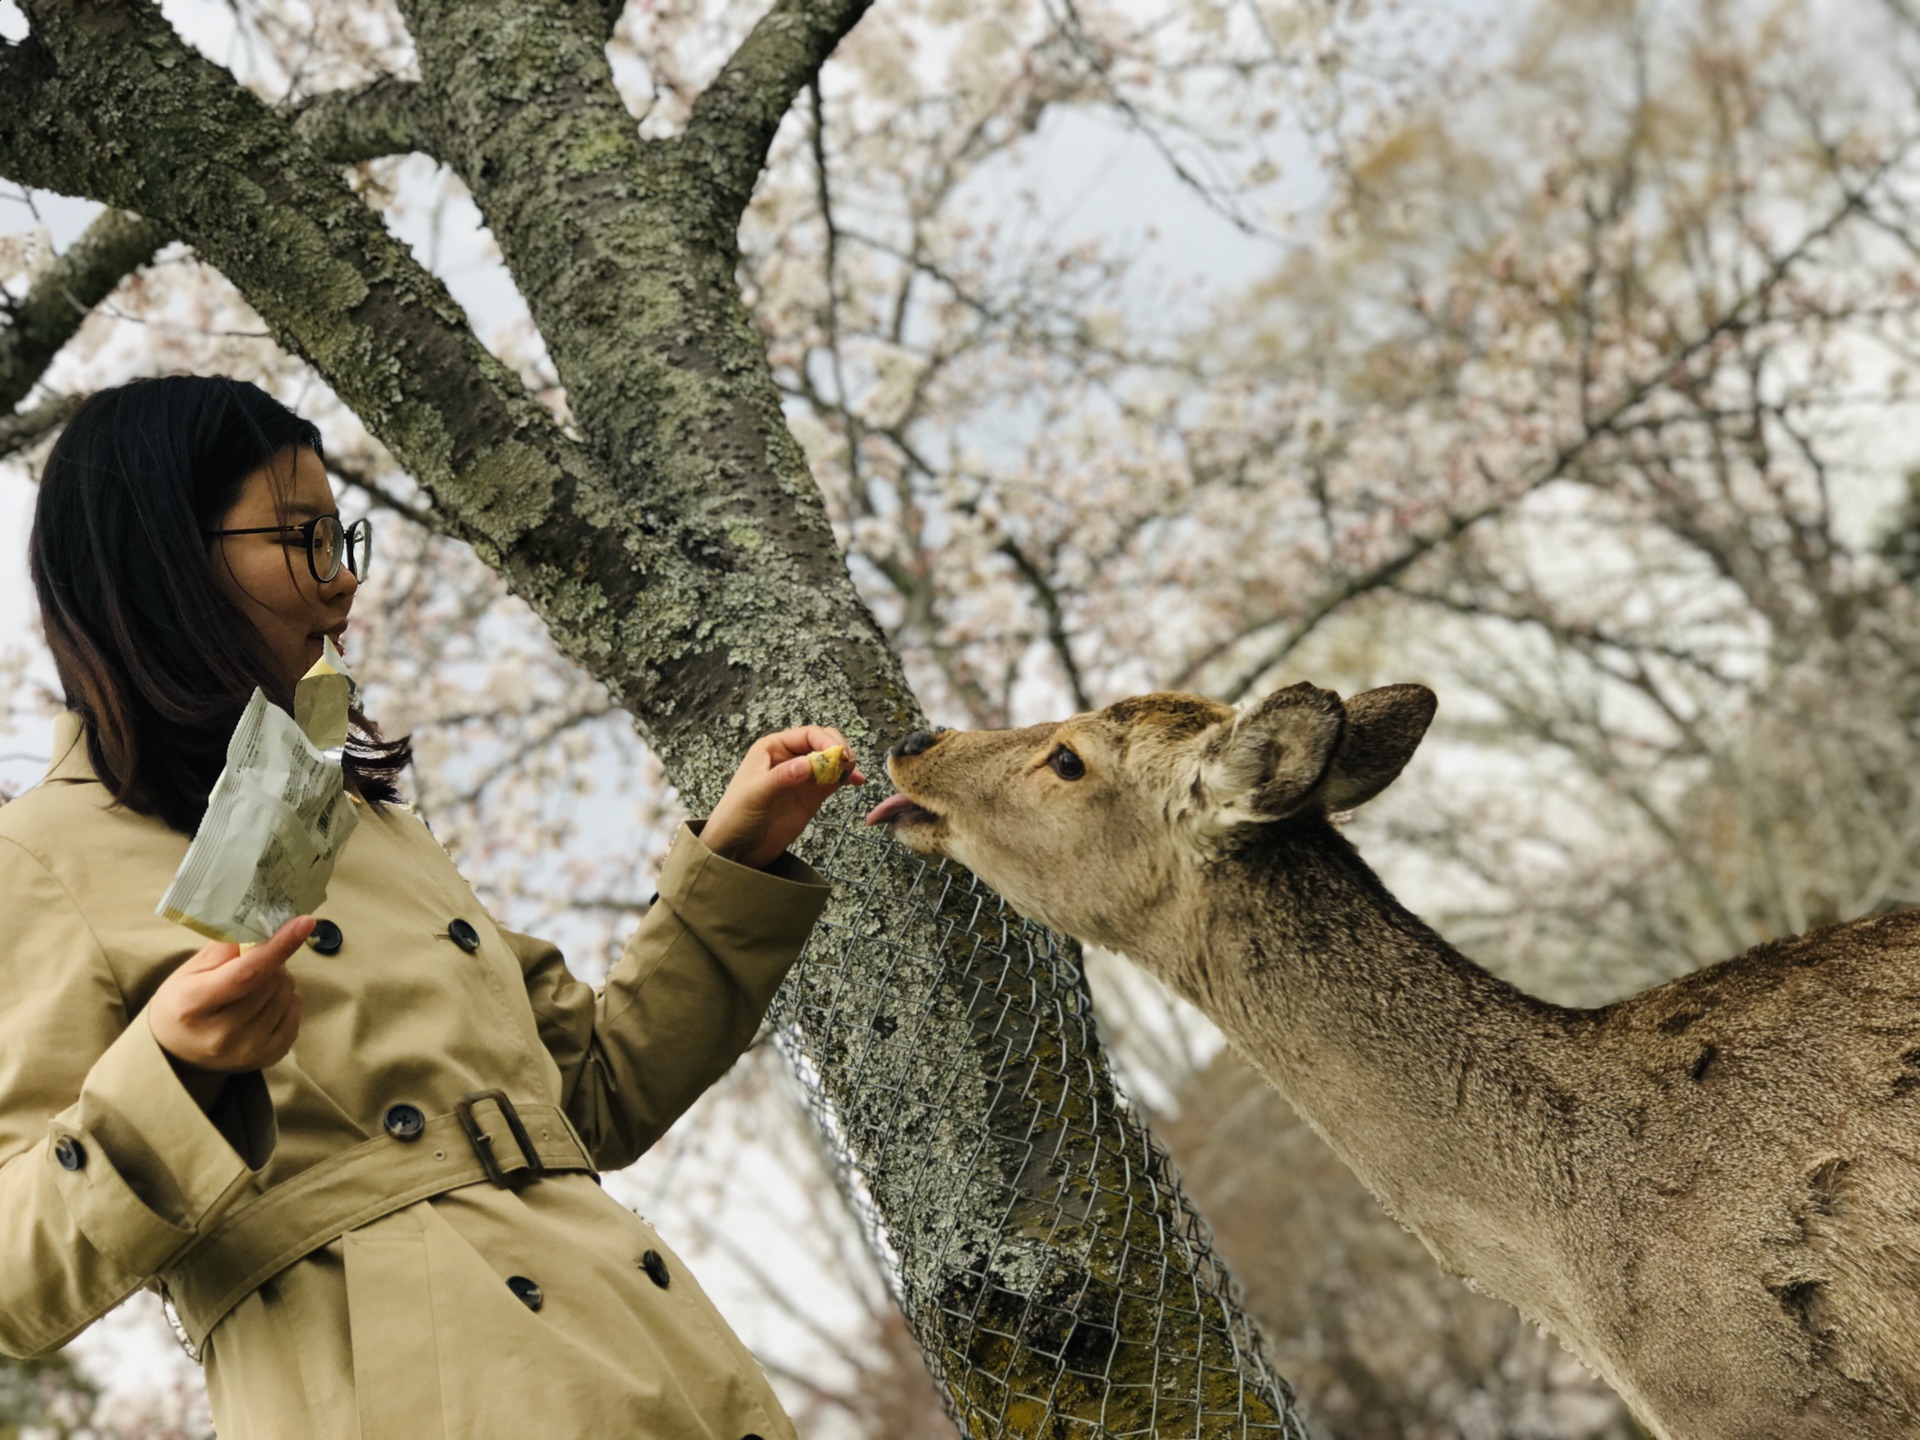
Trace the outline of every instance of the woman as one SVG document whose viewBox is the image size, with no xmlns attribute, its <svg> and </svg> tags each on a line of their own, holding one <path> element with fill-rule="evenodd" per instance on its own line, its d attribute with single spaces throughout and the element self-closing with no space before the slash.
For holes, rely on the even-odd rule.
<svg viewBox="0 0 1920 1440">
<path fill-rule="evenodd" d="M 784 852 L 825 798 L 805 755 L 841 742 L 837 731 L 805 726 L 757 741 L 705 825 L 682 829 L 658 879 L 659 895 L 599 994 L 570 975 L 554 947 L 496 926 L 392 784 L 408 753 L 357 718 L 344 766 L 362 809 L 322 906 L 247 952 L 198 939 L 152 913 L 197 827 L 233 725 L 256 684 L 284 707 L 327 636 L 343 636 L 370 547 L 366 526 L 341 527 L 313 428 L 253 386 L 214 378 L 141 381 L 93 396 L 74 416 L 46 465 L 30 545 L 34 580 L 68 700 L 47 780 L 0 811 L 0 1350 L 21 1357 L 56 1348 L 139 1286 L 161 1287 L 203 1358 L 216 1425 L 226 1437 L 267 1437 L 790 1436 L 793 1431 L 755 1363 L 665 1243 L 595 1182 L 642 1153 L 743 1050 L 828 896 L 820 877 Z"/>
</svg>

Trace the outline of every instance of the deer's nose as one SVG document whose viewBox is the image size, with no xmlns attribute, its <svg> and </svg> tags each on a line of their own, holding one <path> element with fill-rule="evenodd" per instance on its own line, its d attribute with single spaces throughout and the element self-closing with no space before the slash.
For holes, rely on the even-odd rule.
<svg viewBox="0 0 1920 1440">
<path fill-rule="evenodd" d="M 889 753 L 891 758 L 905 758 L 919 755 L 933 746 L 941 734 L 947 733 L 945 727 L 932 731 L 914 731 L 897 744 Z"/>
</svg>

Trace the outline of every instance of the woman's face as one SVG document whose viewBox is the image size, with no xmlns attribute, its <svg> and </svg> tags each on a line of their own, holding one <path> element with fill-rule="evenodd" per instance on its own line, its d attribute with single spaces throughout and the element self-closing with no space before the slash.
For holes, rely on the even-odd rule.
<svg viewBox="0 0 1920 1440">
<path fill-rule="evenodd" d="M 323 638 L 330 637 L 340 647 L 358 582 L 344 564 L 331 582 L 315 583 L 301 532 L 296 528 L 280 532 L 220 537 L 207 542 L 216 582 L 264 637 L 289 687 L 321 656 Z M 267 467 L 248 475 L 236 503 L 210 528 L 232 530 L 300 524 L 319 515 L 338 512 L 322 460 L 312 451 L 303 447 L 278 454 L 272 466 L 281 476 L 279 485 Z M 283 511 L 277 500 L 292 461 L 292 480 Z"/>
</svg>

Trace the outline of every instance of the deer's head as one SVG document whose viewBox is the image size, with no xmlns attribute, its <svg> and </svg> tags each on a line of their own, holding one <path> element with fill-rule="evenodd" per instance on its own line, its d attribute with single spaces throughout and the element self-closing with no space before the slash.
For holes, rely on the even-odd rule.
<svg viewBox="0 0 1920 1440">
<path fill-rule="evenodd" d="M 1077 938 L 1137 955 L 1146 931 L 1165 922 L 1168 900 L 1205 867 L 1304 816 L 1351 809 L 1381 791 L 1405 766 L 1432 718 L 1436 698 L 1421 685 L 1397 685 L 1365 692 L 1344 703 L 1334 693 L 1298 683 L 1240 710 L 1199 696 L 1153 693 L 1054 723 L 1013 730 L 916 732 L 890 751 L 887 764 L 898 791 L 868 816 L 914 851 L 957 859 L 1024 914 Z"/>
</svg>

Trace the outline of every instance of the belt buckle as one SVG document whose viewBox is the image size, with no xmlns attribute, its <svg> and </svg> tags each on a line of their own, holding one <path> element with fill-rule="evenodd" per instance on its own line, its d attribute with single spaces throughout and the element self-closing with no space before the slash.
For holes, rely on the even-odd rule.
<svg viewBox="0 0 1920 1440">
<path fill-rule="evenodd" d="M 523 1180 L 541 1178 L 545 1168 L 511 1100 L 500 1089 L 488 1089 L 465 1094 L 456 1101 L 455 1114 L 482 1166 L 488 1180 L 497 1187 L 510 1188 Z M 493 1148 L 493 1137 L 482 1128 L 473 1113 L 476 1104 L 490 1100 L 496 1104 L 527 1165 L 526 1175 L 508 1178 Z"/>
</svg>

